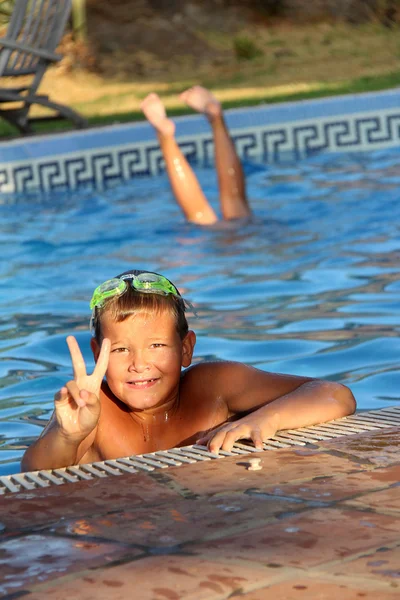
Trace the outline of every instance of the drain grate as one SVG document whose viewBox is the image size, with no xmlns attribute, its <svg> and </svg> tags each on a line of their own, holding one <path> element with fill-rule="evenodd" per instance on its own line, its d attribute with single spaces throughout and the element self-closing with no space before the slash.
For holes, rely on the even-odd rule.
<svg viewBox="0 0 400 600">
<path fill-rule="evenodd" d="M 196 463 L 203 461 L 216 460 L 229 456 L 247 455 L 258 451 L 252 446 L 237 442 L 231 451 L 220 451 L 219 456 L 209 452 L 206 447 L 194 445 L 146 454 L 63 468 L 22 473 L 0 477 L 0 495 L 41 488 L 50 486 L 121 475 L 125 473 L 151 472 L 156 470 Z M 264 451 L 297 446 L 304 446 L 308 444 L 354 434 L 400 426 L 400 407 L 391 407 L 382 409 L 364 412 L 315 426 L 292 430 L 282 431 L 264 443 L 263 447 Z"/>
</svg>

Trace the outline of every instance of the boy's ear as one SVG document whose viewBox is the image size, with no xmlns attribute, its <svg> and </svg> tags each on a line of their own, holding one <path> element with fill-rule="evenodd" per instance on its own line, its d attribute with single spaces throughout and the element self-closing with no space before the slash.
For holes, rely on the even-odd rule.
<svg viewBox="0 0 400 600">
<path fill-rule="evenodd" d="M 100 352 L 100 348 L 96 339 L 97 338 L 92 337 L 90 343 L 90 344 L 93 354 L 95 362 L 97 362 L 98 357 Z"/>
<path fill-rule="evenodd" d="M 182 343 L 182 367 L 186 367 L 190 366 L 196 341 L 196 336 L 193 330 L 189 330 Z"/>
</svg>

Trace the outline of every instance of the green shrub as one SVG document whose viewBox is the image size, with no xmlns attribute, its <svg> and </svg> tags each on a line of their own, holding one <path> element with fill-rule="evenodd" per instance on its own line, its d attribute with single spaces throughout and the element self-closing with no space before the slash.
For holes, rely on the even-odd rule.
<svg viewBox="0 0 400 600">
<path fill-rule="evenodd" d="M 0 23 L 8 23 L 9 21 L 10 16 L 12 12 L 14 4 L 14 0 L 0 0 Z"/>
<path fill-rule="evenodd" d="M 249 61 L 254 59 L 263 54 L 261 49 L 257 46 L 255 42 L 246 35 L 239 35 L 234 38 L 233 43 L 235 55 L 238 60 L 245 60 Z"/>
</svg>

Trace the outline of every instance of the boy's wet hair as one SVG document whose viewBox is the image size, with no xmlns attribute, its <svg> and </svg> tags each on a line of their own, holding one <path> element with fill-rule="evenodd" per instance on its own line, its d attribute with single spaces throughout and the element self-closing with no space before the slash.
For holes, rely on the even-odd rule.
<svg viewBox="0 0 400 600">
<path fill-rule="evenodd" d="M 130 316 L 139 313 L 150 313 L 161 314 L 168 311 L 175 319 L 177 332 L 183 341 L 188 332 L 189 328 L 185 313 L 185 304 L 183 298 L 175 296 L 171 294 L 163 295 L 152 293 L 141 292 L 136 290 L 129 285 L 127 289 L 121 296 L 115 296 L 104 302 L 102 306 L 95 308 L 92 320 L 92 327 L 94 336 L 100 344 L 102 340 L 101 323 L 102 314 L 109 313 L 115 322 L 122 322 Z"/>
</svg>

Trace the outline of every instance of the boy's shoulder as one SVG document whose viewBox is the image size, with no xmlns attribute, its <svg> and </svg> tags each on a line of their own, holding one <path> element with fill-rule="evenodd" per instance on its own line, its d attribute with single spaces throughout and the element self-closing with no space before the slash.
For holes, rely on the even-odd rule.
<svg viewBox="0 0 400 600">
<path fill-rule="evenodd" d="M 215 373 L 229 371 L 233 371 L 239 369 L 246 368 L 246 365 L 243 363 L 233 361 L 219 360 L 214 360 L 212 361 L 206 361 L 202 362 L 192 365 L 186 369 L 183 373 L 184 377 L 185 376 L 189 375 L 193 377 L 199 377 L 211 373 Z"/>
<path fill-rule="evenodd" d="M 226 383 L 227 378 L 234 378 L 236 374 L 239 376 L 244 373 L 252 369 L 253 368 L 239 362 L 231 361 L 214 360 L 216 361 L 207 361 L 195 364 L 186 369 L 182 374 L 182 383 L 199 386 L 206 385 L 210 387 L 215 387 L 222 383 Z"/>
</svg>

